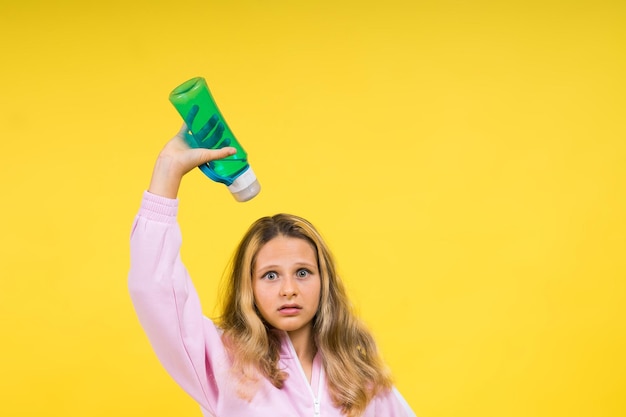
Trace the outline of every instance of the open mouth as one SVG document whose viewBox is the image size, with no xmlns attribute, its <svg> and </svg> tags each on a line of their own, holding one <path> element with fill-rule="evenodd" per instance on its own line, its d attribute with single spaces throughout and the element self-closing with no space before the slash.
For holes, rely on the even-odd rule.
<svg viewBox="0 0 626 417">
<path fill-rule="evenodd" d="M 284 314 L 289 315 L 298 313 L 303 308 L 299 305 L 295 304 L 287 304 L 282 306 L 277 310 L 282 314 Z"/>
</svg>

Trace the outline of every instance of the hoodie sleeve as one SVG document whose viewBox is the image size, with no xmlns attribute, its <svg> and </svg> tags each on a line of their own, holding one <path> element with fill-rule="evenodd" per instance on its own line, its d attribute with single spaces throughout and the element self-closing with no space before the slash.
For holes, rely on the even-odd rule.
<svg viewBox="0 0 626 417">
<path fill-rule="evenodd" d="M 225 363 L 226 357 L 219 331 L 211 321 L 203 315 L 199 298 L 180 257 L 181 233 L 176 220 L 178 200 L 161 197 L 145 191 L 139 212 L 133 223 L 130 242 L 130 269 L 128 279 L 129 292 L 139 320 L 160 362 L 176 382 L 204 408 L 213 413 L 219 393 L 219 388 L 215 378 L 215 363 Z"/>
</svg>

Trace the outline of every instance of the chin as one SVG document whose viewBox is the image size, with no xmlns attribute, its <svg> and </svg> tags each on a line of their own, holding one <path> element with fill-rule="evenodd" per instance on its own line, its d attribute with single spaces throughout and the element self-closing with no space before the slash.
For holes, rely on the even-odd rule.
<svg viewBox="0 0 626 417">
<path fill-rule="evenodd" d="M 289 332 L 296 331 L 302 328 L 301 326 L 291 326 L 280 325 L 276 326 L 272 326 L 277 330 Z"/>
<path fill-rule="evenodd" d="M 271 323 L 274 328 L 278 330 L 289 332 L 297 331 L 305 328 L 307 324 L 295 323 L 275 323 L 273 324 Z"/>
</svg>

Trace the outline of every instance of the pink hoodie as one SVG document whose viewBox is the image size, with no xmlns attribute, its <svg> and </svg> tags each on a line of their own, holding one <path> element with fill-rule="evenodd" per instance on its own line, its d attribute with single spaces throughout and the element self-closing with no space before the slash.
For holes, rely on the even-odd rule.
<svg viewBox="0 0 626 417">
<path fill-rule="evenodd" d="M 228 417 L 342 417 L 340 410 L 333 406 L 326 384 L 324 371 L 319 354 L 314 359 L 311 383 L 307 380 L 288 336 L 283 334 L 279 365 L 287 371 L 289 376 L 282 389 L 275 388 L 266 378 L 261 378 L 258 390 L 250 402 L 238 397 L 236 383 L 229 375 L 230 362 L 220 337 L 220 329 L 202 313 L 199 297 L 180 258 L 181 234 L 176 219 L 179 201 L 158 196 L 145 192 L 139 212 L 134 221 L 131 234 L 131 263 L 129 275 L 129 291 L 139 319 L 161 363 L 178 384 L 199 403 L 205 416 Z M 393 390 L 372 400 L 364 413 L 364 417 L 416 417 L 397 389 Z"/>
</svg>

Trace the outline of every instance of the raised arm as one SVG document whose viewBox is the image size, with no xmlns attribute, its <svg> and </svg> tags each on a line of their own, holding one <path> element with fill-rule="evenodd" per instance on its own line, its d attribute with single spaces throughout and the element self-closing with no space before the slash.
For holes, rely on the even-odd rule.
<svg viewBox="0 0 626 417">
<path fill-rule="evenodd" d="M 215 377 L 215 366 L 224 362 L 224 352 L 219 333 L 213 324 L 203 316 L 199 298 L 180 257 L 181 235 L 176 218 L 178 206 L 177 194 L 183 176 L 197 165 L 232 154 L 235 150 L 226 148 L 220 150 L 190 149 L 183 138 L 186 128 L 184 128 L 164 146 L 155 164 L 149 190 L 144 194 L 139 211 L 133 223 L 130 244 L 130 269 L 128 277 L 129 292 L 139 320 L 159 360 L 174 380 L 203 407 L 209 410 L 214 408 L 219 389 Z"/>
</svg>

